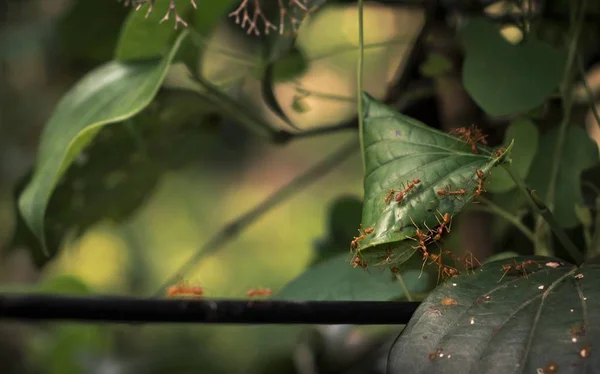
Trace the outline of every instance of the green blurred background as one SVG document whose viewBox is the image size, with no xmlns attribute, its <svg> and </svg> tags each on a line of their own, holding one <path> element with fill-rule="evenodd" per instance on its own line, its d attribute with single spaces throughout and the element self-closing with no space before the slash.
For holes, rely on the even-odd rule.
<svg viewBox="0 0 600 374">
<path fill-rule="evenodd" d="M 103 293 L 146 296 L 151 294 L 217 231 L 357 135 L 352 132 L 294 141 L 285 145 L 269 145 L 223 118 L 215 133 L 187 158 L 185 166 L 162 174 L 144 203 L 123 221 L 100 220 L 79 237 L 65 237 L 58 256 L 40 270 L 35 267 L 27 247 L 9 248 L 16 223 L 13 194 L 16 183 L 32 166 L 40 133 L 62 95 L 87 72 L 112 58 L 120 27 L 129 10 L 115 0 L 0 0 L 0 242 L 3 258 L 0 268 L 1 288 L 10 291 L 44 290 L 74 294 Z M 0 373 L 211 373 L 292 372 L 291 359 L 299 344 L 314 329 L 306 327 L 168 326 L 98 326 L 71 324 L 30 325 L 0 322 Z M 208 297 L 243 298 L 250 287 L 269 287 L 275 292 L 306 269 L 315 258 L 316 244 L 328 235 L 328 211 L 338 197 L 362 198 L 362 169 L 358 149 L 355 155 L 317 182 L 263 216 L 255 224 L 216 253 L 203 259 L 184 279 L 203 287 Z M 275 90 L 288 115 L 302 130 L 342 122 L 355 116 L 357 15 L 353 5 L 326 7 L 301 26 L 297 45 L 310 63 L 296 80 L 277 83 Z M 423 21 L 421 10 L 384 7 L 373 2 L 365 11 L 365 43 L 379 47 L 366 49 L 365 84 L 369 92 L 381 99 L 400 68 Z M 260 89 L 259 80 L 223 54 L 222 48 L 247 53 L 250 64 L 256 52 L 254 43 L 226 16 L 208 39 L 201 70 L 207 78 L 223 87 L 236 82 L 251 106 L 274 126 L 292 131 L 260 102 L 250 102 Z M 370 329 L 351 329 L 343 334 L 356 344 L 369 339 Z M 314 94 L 302 99 L 303 111 L 292 110 L 298 91 L 310 90 Z M 208 11 L 209 1 L 200 1 L 198 12 Z M 170 86 L 179 84 L 174 74 Z M 156 27 L 174 27 L 169 22 Z"/>
</svg>

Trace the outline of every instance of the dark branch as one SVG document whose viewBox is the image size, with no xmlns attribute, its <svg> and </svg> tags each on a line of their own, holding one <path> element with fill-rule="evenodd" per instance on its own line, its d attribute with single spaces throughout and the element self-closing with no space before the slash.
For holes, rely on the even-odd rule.
<svg viewBox="0 0 600 374">
<path fill-rule="evenodd" d="M 0 294 L 0 319 L 51 321 L 61 320 L 91 322 L 134 323 L 199 323 L 222 324 L 351 324 L 358 325 L 407 324 L 419 303 L 413 302 L 289 301 L 270 300 L 266 301 L 207 299 L 170 299 L 166 300 L 110 296 L 82 297 L 34 294 Z"/>
</svg>

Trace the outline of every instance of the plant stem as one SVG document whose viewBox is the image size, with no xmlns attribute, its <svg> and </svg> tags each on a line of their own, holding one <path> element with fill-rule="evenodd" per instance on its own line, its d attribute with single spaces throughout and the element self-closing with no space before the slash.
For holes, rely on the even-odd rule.
<svg viewBox="0 0 600 374">
<path fill-rule="evenodd" d="M 556 185 L 564 150 L 564 145 L 567 131 L 571 117 L 572 105 L 572 95 L 573 67 L 577 53 L 578 43 L 586 7 L 587 0 L 582 0 L 581 5 L 578 9 L 572 4 L 570 19 L 570 30 L 569 34 L 570 38 L 567 58 L 561 89 L 563 115 L 559 128 L 559 131 L 554 151 L 546 201 L 548 209 L 553 211 L 555 203 Z M 544 233 L 548 231 L 541 218 L 538 218 L 535 231 L 539 241 L 540 236 L 545 237 L 545 246 L 551 248 L 551 243 Z M 577 16 L 579 11 L 579 17 Z"/>
<path fill-rule="evenodd" d="M 357 69 L 357 93 L 358 109 L 359 131 L 359 138 L 362 162 L 363 166 L 363 172 L 366 172 L 366 163 L 364 153 L 364 142 L 363 133 L 364 129 L 363 106 L 363 99 L 362 97 L 363 89 L 362 85 L 363 81 L 364 49 L 364 33 L 363 16 L 364 0 L 358 0 L 357 7 L 358 5 L 358 21 L 359 33 L 358 37 L 359 51 Z"/>
<path fill-rule="evenodd" d="M 553 216 L 552 213 L 546 204 L 538 198 L 534 191 L 528 189 L 519 175 L 507 164 L 503 164 L 503 166 L 510 175 L 517 185 L 517 186 L 523 193 L 535 212 L 541 215 L 543 219 L 547 222 L 551 229 L 565 248 L 569 253 L 576 263 L 580 263 L 583 261 L 583 257 L 582 253 L 567 236 Z M 537 250 L 535 255 L 544 255 L 549 256 L 546 254 L 540 254 Z M 536 245 L 536 250 L 539 248 Z"/>
<path fill-rule="evenodd" d="M 396 278 L 397 278 L 403 291 L 405 296 L 406 296 L 407 301 L 412 302 L 413 300 L 413 298 L 410 292 L 403 279 L 402 275 L 398 273 L 397 275 L 396 273 Z"/>
<path fill-rule="evenodd" d="M 227 224 L 189 258 L 163 285 L 158 292 L 156 296 L 160 296 L 165 288 L 175 283 L 182 276 L 183 276 L 191 269 L 205 256 L 216 252 L 225 244 L 237 236 L 253 223 L 265 214 L 303 189 L 315 181 L 319 178 L 335 168 L 357 150 L 357 142 L 353 140 L 348 143 L 319 163 L 314 166 L 305 173 L 297 177 L 292 181 L 277 191 L 257 206 L 252 209 L 228 224 Z"/>
<path fill-rule="evenodd" d="M 484 203 L 485 203 L 485 206 L 473 206 L 473 210 L 474 209 L 490 212 L 499 216 L 503 218 L 514 225 L 518 229 L 534 244 L 536 240 L 534 233 L 527 227 L 518 219 L 514 217 L 511 213 L 505 210 L 501 207 L 497 205 L 490 200 L 482 196 L 481 195 L 478 199 Z"/>
</svg>

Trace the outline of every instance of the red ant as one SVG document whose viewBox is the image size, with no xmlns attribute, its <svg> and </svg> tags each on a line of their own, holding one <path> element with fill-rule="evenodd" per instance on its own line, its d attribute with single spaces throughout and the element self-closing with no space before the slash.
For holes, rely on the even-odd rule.
<svg viewBox="0 0 600 374">
<path fill-rule="evenodd" d="M 458 269 L 443 264 L 442 257 L 443 254 L 449 254 L 456 262 L 456 258 L 451 251 L 440 251 L 440 254 L 431 254 L 430 257 L 432 260 L 430 264 L 436 263 L 438 266 L 438 278 L 437 283 L 439 283 L 440 279 L 444 280 L 446 278 L 450 278 L 454 276 L 459 274 Z"/>
<path fill-rule="evenodd" d="M 247 295 L 248 297 L 263 296 L 270 296 L 272 292 L 270 288 L 253 288 L 249 290 L 248 289 Z"/>
<path fill-rule="evenodd" d="M 463 127 L 454 129 L 450 131 L 450 134 L 455 134 L 459 135 L 463 140 L 471 145 L 472 151 L 476 154 L 478 154 L 478 149 L 476 143 L 481 143 L 487 145 L 486 139 L 487 135 L 483 135 L 480 129 L 473 125 L 469 128 Z"/>
<path fill-rule="evenodd" d="M 442 214 L 438 211 L 442 219 L 442 222 L 436 215 L 436 219 L 438 222 L 439 226 L 433 230 L 429 229 L 430 233 L 436 233 L 432 240 L 436 241 L 440 240 L 443 233 L 444 229 L 446 229 L 447 233 L 450 233 L 451 222 L 452 216 L 448 213 Z"/>
<path fill-rule="evenodd" d="M 474 253 L 469 252 L 467 256 L 465 256 L 464 260 L 465 268 L 467 272 L 467 274 L 469 273 L 469 269 L 474 275 L 474 270 L 475 266 L 474 262 L 476 262 L 478 266 L 482 266 L 482 263 L 472 254 Z"/>
<path fill-rule="evenodd" d="M 176 285 L 170 287 L 167 291 L 167 296 L 172 297 L 181 295 L 188 296 L 193 296 L 202 297 L 204 292 L 202 287 L 198 287 L 188 286 L 185 282 L 181 281 Z"/>
<path fill-rule="evenodd" d="M 395 200 L 396 202 L 400 203 L 404 198 L 415 186 L 421 182 L 420 179 L 416 178 L 412 180 L 414 181 L 410 181 L 405 189 L 397 194 L 396 193 Z"/>
<path fill-rule="evenodd" d="M 485 176 L 483 171 L 481 170 L 477 170 L 476 172 L 478 179 L 478 185 L 473 196 L 476 197 L 480 196 L 482 192 L 485 192 L 484 188 L 483 190 L 484 176 Z"/>
<path fill-rule="evenodd" d="M 505 151 L 504 147 L 500 147 L 499 149 L 494 152 L 494 155 L 498 158 L 502 156 L 502 155 Z"/>
<path fill-rule="evenodd" d="M 358 255 L 356 255 L 352 260 L 353 269 L 354 268 L 359 267 L 359 266 L 365 270 L 369 271 L 367 269 L 368 266 L 365 260 L 360 259 Z"/>
<path fill-rule="evenodd" d="M 526 266 L 532 265 L 536 265 L 541 266 L 532 260 L 526 260 L 519 264 L 517 264 L 516 260 L 513 259 L 514 264 L 503 264 L 501 270 L 504 271 L 503 275 L 497 283 L 500 283 L 501 281 L 506 275 L 509 271 L 513 270 L 522 272 L 525 277 L 528 278 L 526 270 Z"/>
<path fill-rule="evenodd" d="M 461 196 L 465 196 L 467 192 L 465 192 L 467 191 L 463 188 L 457 191 L 452 191 L 448 188 L 449 189 L 442 189 L 437 191 L 438 195 L 441 196 L 456 196 L 460 195 Z"/>
<path fill-rule="evenodd" d="M 357 237 L 354 237 L 354 240 L 351 241 L 351 250 L 356 247 L 361 240 L 365 238 L 366 238 L 367 235 L 372 233 L 374 232 L 374 228 L 368 228 L 363 230 L 359 228 L 359 232 L 361 235 Z"/>
</svg>

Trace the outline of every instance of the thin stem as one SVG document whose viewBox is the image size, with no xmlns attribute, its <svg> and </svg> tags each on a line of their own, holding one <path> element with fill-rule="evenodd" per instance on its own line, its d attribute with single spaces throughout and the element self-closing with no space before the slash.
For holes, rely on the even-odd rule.
<svg viewBox="0 0 600 374">
<path fill-rule="evenodd" d="M 571 5 L 570 20 L 570 37 L 568 54 L 561 89 L 563 116 L 559 127 L 559 131 L 553 155 L 552 164 L 546 200 L 550 211 L 554 210 L 556 189 L 556 185 L 564 150 L 567 130 L 570 122 L 572 109 L 572 97 L 573 67 L 577 53 L 578 43 L 586 7 L 587 0 L 582 0 L 580 9 L 576 9 L 575 5 Z M 544 238 L 546 248 L 551 248 L 551 242 L 546 234 L 547 228 L 539 217 L 536 223 L 536 234 L 539 239 Z M 579 18 L 577 15 L 577 10 L 579 10 Z M 552 251 L 550 251 L 549 255 L 553 255 Z"/>
<path fill-rule="evenodd" d="M 528 189 L 519 175 L 507 164 L 501 165 L 504 167 L 516 183 L 519 190 L 523 192 L 534 211 L 542 216 L 561 243 L 569 253 L 576 263 L 580 263 L 583 261 L 583 257 L 582 253 L 569 238 L 559 224 L 555 219 L 550 210 L 542 200 L 538 198 L 534 191 Z"/>
<path fill-rule="evenodd" d="M 571 118 L 572 104 L 572 94 L 571 90 L 573 78 L 573 67 L 577 53 L 578 42 L 583 22 L 583 16 L 585 13 L 587 0 L 582 0 L 581 4 L 579 17 L 576 19 L 572 19 L 572 29 L 567 60 L 563 80 L 561 87 L 563 102 L 563 117 L 559 129 L 559 133 L 554 153 L 547 197 L 549 210 L 553 210 L 556 189 L 556 185 L 561 161 L 563 156 L 566 133 Z M 576 14 L 575 9 L 572 13 Z"/>
<path fill-rule="evenodd" d="M 490 200 L 482 196 L 481 195 L 478 199 L 486 205 L 484 206 L 474 206 L 471 208 L 478 210 L 486 211 L 497 215 L 503 218 L 512 224 L 518 229 L 534 244 L 536 239 L 532 230 L 525 226 L 519 219 L 515 217 L 509 212 L 505 210 L 501 207 L 497 205 Z"/>
<path fill-rule="evenodd" d="M 405 296 L 406 296 L 407 301 L 412 302 L 414 301 L 412 296 L 410 292 L 403 279 L 402 275 L 398 273 L 397 275 L 396 273 L 396 277 L 398 280 Z"/>
<path fill-rule="evenodd" d="M 40 294 L 10 294 L 2 293 L 0 297 L 0 319 L 6 319 L 28 321 L 66 321 L 128 323 L 180 323 L 229 324 L 347 324 L 362 325 L 407 324 L 420 303 L 416 302 L 362 301 L 295 301 L 273 300 L 264 301 L 209 299 L 174 299 L 162 300 L 102 295 L 91 297 L 80 297 Z"/>
<path fill-rule="evenodd" d="M 363 106 L 363 76 L 364 54 L 364 31 L 363 16 L 364 0 L 358 0 L 358 21 L 359 33 L 358 37 L 359 49 L 357 69 L 357 93 L 358 109 L 359 131 L 359 136 L 361 155 L 363 166 L 363 172 L 366 171 L 366 163 L 364 153 L 364 140 L 363 133 L 364 129 Z"/>
<path fill-rule="evenodd" d="M 334 101 L 347 102 L 354 103 L 355 99 L 351 97 L 347 97 L 333 94 L 317 92 L 317 91 L 307 89 L 301 86 L 303 84 L 295 80 L 294 82 L 295 86 L 297 92 L 304 97 L 312 96 L 313 97 L 321 98 Z"/>
<path fill-rule="evenodd" d="M 283 202 L 287 200 L 324 175 L 338 166 L 357 150 L 358 143 L 354 140 L 345 145 L 322 161 L 314 166 L 305 173 L 297 177 L 292 181 L 274 193 L 261 203 L 249 211 L 223 227 L 223 229 L 217 233 L 191 256 L 163 285 L 155 296 L 160 296 L 167 287 L 177 282 L 178 279 L 188 273 L 203 257 L 216 252 L 225 244 L 230 241 L 265 214 Z"/>
<path fill-rule="evenodd" d="M 600 114 L 598 111 L 595 101 L 593 92 L 588 84 L 585 70 L 581 56 L 578 56 L 578 67 L 582 78 L 582 82 L 588 96 L 588 103 L 596 121 L 596 125 L 600 127 Z"/>
</svg>

